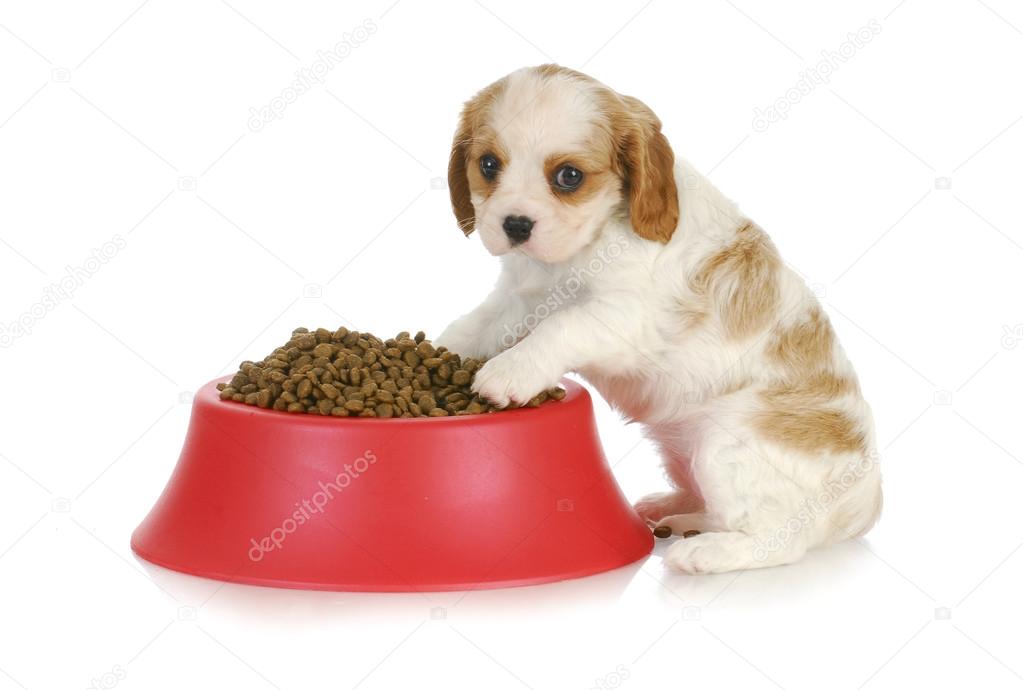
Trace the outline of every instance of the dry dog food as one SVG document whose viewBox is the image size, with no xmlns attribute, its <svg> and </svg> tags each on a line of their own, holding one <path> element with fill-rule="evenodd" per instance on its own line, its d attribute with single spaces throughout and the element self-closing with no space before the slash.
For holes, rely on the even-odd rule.
<svg viewBox="0 0 1023 690">
<path fill-rule="evenodd" d="M 290 340 L 259 362 L 244 361 L 230 382 L 218 384 L 221 399 L 283 411 L 324 415 L 393 418 L 406 417 L 438 417 L 487 413 L 498 409 L 471 391 L 474 375 L 485 362 L 470 358 L 464 359 L 443 347 L 434 347 L 421 331 L 413 337 L 406 331 L 388 340 L 342 327 L 337 330 L 297 328 Z M 535 407 L 550 399 L 560 400 L 566 395 L 563 389 L 555 388 L 541 393 L 527 404 Z"/>
<path fill-rule="evenodd" d="M 672 530 L 670 526 L 664 525 L 659 525 L 653 529 L 653 533 L 655 537 L 662 539 L 670 537 L 672 534 Z"/>
</svg>

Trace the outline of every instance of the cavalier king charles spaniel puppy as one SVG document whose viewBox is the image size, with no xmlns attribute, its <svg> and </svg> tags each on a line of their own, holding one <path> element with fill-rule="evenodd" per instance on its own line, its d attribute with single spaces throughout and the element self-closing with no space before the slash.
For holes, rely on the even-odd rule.
<svg viewBox="0 0 1023 690">
<path fill-rule="evenodd" d="M 710 573 L 792 563 L 809 549 L 861 535 L 877 521 L 882 501 L 872 417 L 854 372 L 814 294 L 782 260 L 767 234 L 685 161 L 676 158 L 656 116 L 641 100 L 619 94 L 584 74 L 554 65 L 519 70 L 484 88 L 465 104 L 451 150 L 448 178 L 452 207 L 463 233 L 477 231 L 486 249 L 503 263 L 496 287 L 477 308 L 453 322 L 436 341 L 465 356 L 488 359 L 475 377 L 474 390 L 499 406 L 524 403 L 571 371 L 579 373 L 628 419 L 640 422 L 660 450 L 671 490 L 642 498 L 634 507 L 650 525 L 688 538 L 674 540 L 665 551 L 665 563 L 685 573 Z"/>
</svg>

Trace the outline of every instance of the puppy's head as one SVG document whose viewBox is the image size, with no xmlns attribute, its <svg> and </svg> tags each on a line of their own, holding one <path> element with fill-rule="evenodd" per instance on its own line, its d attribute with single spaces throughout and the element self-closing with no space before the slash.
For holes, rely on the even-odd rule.
<svg viewBox="0 0 1023 690">
<path fill-rule="evenodd" d="M 477 228 L 487 249 L 496 256 L 515 249 L 546 263 L 564 262 L 589 243 L 613 213 L 626 208 L 635 232 L 646 239 L 667 243 L 678 222 L 679 208 L 673 173 L 674 156 L 655 114 L 639 100 L 619 95 L 586 75 L 553 65 L 522 69 L 488 86 L 465 104 L 452 147 L 448 175 L 452 205 L 460 228 L 467 235 Z"/>
</svg>

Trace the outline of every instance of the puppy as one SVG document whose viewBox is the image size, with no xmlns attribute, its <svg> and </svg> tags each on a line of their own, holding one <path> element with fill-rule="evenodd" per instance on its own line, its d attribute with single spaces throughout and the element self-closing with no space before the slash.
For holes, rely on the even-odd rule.
<svg viewBox="0 0 1023 690">
<path fill-rule="evenodd" d="M 641 422 L 660 450 L 672 490 L 642 498 L 635 508 L 652 526 L 669 526 L 676 536 L 694 529 L 701 534 L 674 541 L 664 552 L 667 564 L 686 573 L 709 573 L 796 562 L 808 549 L 864 534 L 878 518 L 882 501 L 872 417 L 853 371 L 825 314 L 802 280 L 783 263 L 767 235 L 685 161 L 677 161 L 655 114 L 639 100 L 617 93 L 588 76 L 553 64 L 519 70 L 483 89 L 465 104 L 451 150 L 448 181 L 454 214 L 465 235 L 477 231 L 486 249 L 503 260 L 496 288 L 476 309 L 452 323 L 436 342 L 467 356 L 489 359 L 475 377 L 475 390 L 498 405 L 524 403 L 568 372 L 578 372 L 627 418 Z"/>
</svg>

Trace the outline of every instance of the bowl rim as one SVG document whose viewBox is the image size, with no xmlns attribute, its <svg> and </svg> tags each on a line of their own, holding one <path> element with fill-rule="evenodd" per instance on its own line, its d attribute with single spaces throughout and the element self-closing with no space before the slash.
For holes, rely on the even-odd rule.
<svg viewBox="0 0 1023 690">
<path fill-rule="evenodd" d="M 469 415 L 437 417 L 407 417 L 378 418 L 368 417 L 342 417 L 305 413 L 295 413 L 256 406 L 230 400 L 222 400 L 216 388 L 217 383 L 230 381 L 233 375 L 227 375 L 214 379 L 203 385 L 195 395 L 195 404 L 202 402 L 225 406 L 218 409 L 279 421 L 286 419 L 305 423 L 347 425 L 380 424 L 396 425 L 403 424 L 476 423 L 505 419 L 526 414 L 530 414 L 554 404 L 560 407 L 588 395 L 586 388 L 576 381 L 563 377 L 557 383 L 567 391 L 563 400 L 548 400 L 536 408 L 525 407 L 491 413 L 485 413 Z"/>
</svg>

